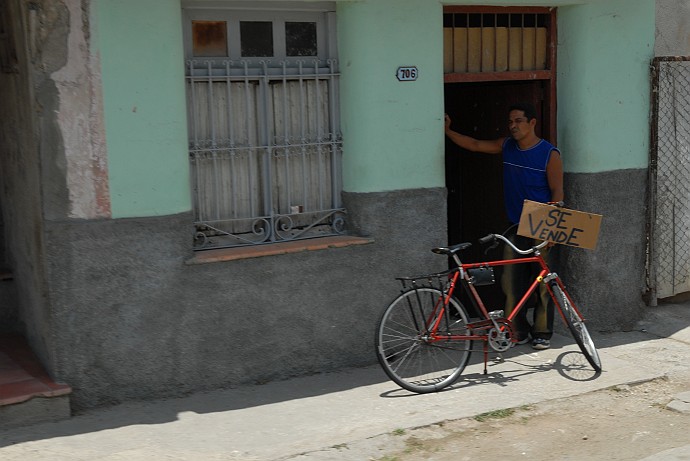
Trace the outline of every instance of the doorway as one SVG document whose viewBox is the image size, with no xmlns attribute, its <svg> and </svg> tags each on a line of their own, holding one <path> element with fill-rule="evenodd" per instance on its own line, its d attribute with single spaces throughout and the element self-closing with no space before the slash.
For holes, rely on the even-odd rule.
<svg viewBox="0 0 690 461">
<path fill-rule="evenodd" d="M 503 204 L 502 155 L 491 155 L 469 152 L 446 139 L 446 186 L 448 190 L 448 244 L 473 241 L 489 233 L 502 233 L 510 224 L 506 216 Z M 480 139 L 493 139 L 508 136 L 507 123 L 509 106 L 519 102 L 528 102 L 536 107 L 538 120 L 537 135 L 542 136 L 548 131 L 548 120 L 545 120 L 543 105 L 545 87 L 542 81 L 506 81 L 500 82 L 466 83 L 450 83 L 445 85 L 445 110 L 452 120 L 452 128 L 456 131 Z"/>
<path fill-rule="evenodd" d="M 510 225 L 504 208 L 503 191 L 502 154 L 490 155 L 472 152 L 462 149 L 447 139 L 445 152 L 448 224 L 448 244 L 470 242 L 474 245 L 464 252 L 463 257 L 469 261 L 477 261 L 501 259 L 502 251 L 501 247 L 487 253 L 476 240 L 490 233 L 503 233 Z M 507 136 L 508 107 L 519 102 L 528 102 L 536 107 L 538 120 L 537 135 L 548 132 L 548 122 L 543 115 L 547 112 L 543 107 L 545 84 L 540 81 L 501 81 L 476 83 L 450 83 L 445 85 L 445 109 L 452 121 L 451 127 L 456 131 L 480 139 L 494 139 Z M 481 288 L 480 294 L 490 309 L 500 309 L 504 304 L 504 296 L 499 283 Z M 500 268 L 496 268 L 496 280 L 500 280 Z"/>
<path fill-rule="evenodd" d="M 518 102 L 532 103 L 537 111 L 537 135 L 555 143 L 556 135 L 555 111 L 556 103 L 556 9 L 539 7 L 473 7 L 445 6 L 443 15 L 444 37 L 444 95 L 445 111 L 450 117 L 454 131 L 480 139 L 494 139 L 507 136 L 508 108 Z M 503 233 L 511 225 L 504 210 L 503 189 L 502 156 L 473 153 L 462 149 L 446 138 L 445 154 L 448 224 L 448 243 L 472 242 L 472 246 L 462 255 L 467 262 L 501 259 L 502 247 L 487 254 L 477 241 L 488 233 Z M 504 297 L 499 283 L 478 290 L 490 310 L 504 308 Z M 496 280 L 501 275 L 497 269 Z"/>
</svg>

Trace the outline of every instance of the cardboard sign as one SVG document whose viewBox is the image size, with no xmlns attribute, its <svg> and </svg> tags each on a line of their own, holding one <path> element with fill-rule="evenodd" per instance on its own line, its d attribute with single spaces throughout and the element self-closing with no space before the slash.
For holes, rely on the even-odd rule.
<svg viewBox="0 0 690 461">
<path fill-rule="evenodd" d="M 575 247 L 595 249 L 598 238 L 602 215 L 583 212 L 525 200 L 517 232 L 520 235 Z"/>
</svg>

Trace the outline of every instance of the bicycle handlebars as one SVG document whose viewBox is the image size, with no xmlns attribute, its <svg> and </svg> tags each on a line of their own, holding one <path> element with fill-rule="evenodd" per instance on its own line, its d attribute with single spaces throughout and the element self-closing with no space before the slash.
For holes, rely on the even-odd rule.
<svg viewBox="0 0 690 461">
<path fill-rule="evenodd" d="M 495 234 L 489 234 L 479 239 L 480 244 L 484 245 L 486 244 L 495 242 L 496 238 Z"/>
<path fill-rule="evenodd" d="M 530 254 L 548 245 L 549 241 L 544 241 L 528 250 L 522 250 L 518 248 L 509 240 L 501 234 L 488 234 L 488 235 L 479 239 L 479 242 L 484 245 L 490 243 L 494 243 L 497 239 L 502 241 L 506 244 L 510 246 L 513 250 L 519 254 L 524 255 Z"/>
<path fill-rule="evenodd" d="M 500 234 L 488 234 L 488 235 L 479 239 L 480 244 L 484 245 L 488 244 L 492 244 L 492 248 L 498 244 L 497 240 L 503 241 L 519 254 L 524 255 L 531 254 L 540 249 L 546 246 L 549 242 L 545 241 L 536 246 L 533 247 L 528 250 L 522 250 L 518 248 L 504 236 Z M 464 242 L 463 243 L 457 244 L 450 247 L 444 247 L 432 248 L 432 252 L 438 254 L 456 257 L 456 253 L 470 247 L 472 243 Z"/>
</svg>

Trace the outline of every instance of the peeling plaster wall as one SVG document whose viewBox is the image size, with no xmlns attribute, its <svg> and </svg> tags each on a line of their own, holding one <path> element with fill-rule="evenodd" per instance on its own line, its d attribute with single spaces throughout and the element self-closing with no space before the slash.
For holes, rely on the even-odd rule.
<svg viewBox="0 0 690 461">
<path fill-rule="evenodd" d="M 110 216 L 110 204 L 108 192 L 105 135 L 103 124 L 99 57 L 90 55 L 89 1 L 74 0 L 54 1 L 43 0 L 29 3 L 26 7 L 27 34 L 26 39 L 29 56 L 32 66 L 32 80 L 36 96 L 34 101 L 39 114 L 38 123 L 41 163 L 41 182 L 44 218 L 49 220 L 102 218 Z"/>
<path fill-rule="evenodd" d="M 67 39 L 69 27 L 69 12 L 63 2 L 50 2 L 46 0 L 32 3 L 27 6 L 27 36 L 31 66 L 31 78 L 35 94 L 32 104 L 37 108 L 37 141 L 39 145 L 42 205 L 42 214 L 47 219 L 63 219 L 68 216 L 68 194 L 65 180 L 66 162 L 62 134 L 55 118 L 59 111 L 58 94 L 55 81 L 49 76 L 64 66 L 67 59 Z"/>
<path fill-rule="evenodd" d="M 65 0 L 65 6 L 68 12 L 69 26 L 67 38 L 67 56 L 63 66 L 51 74 L 58 91 L 58 104 L 57 123 L 64 142 L 66 183 L 69 201 L 67 218 L 89 218 L 110 217 L 110 204 L 107 177 L 107 165 L 100 79 L 100 63 L 99 56 L 90 54 L 89 10 L 88 3 L 80 0 Z"/>
</svg>

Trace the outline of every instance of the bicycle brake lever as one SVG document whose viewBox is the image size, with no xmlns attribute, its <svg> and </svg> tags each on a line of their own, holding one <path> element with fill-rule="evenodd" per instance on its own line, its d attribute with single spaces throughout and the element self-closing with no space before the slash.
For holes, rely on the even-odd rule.
<svg viewBox="0 0 690 461">
<path fill-rule="evenodd" d="M 498 240 L 495 240 L 490 246 L 485 249 L 484 254 L 487 255 L 488 255 L 489 251 L 490 251 L 498 247 L 499 243 Z"/>
</svg>

